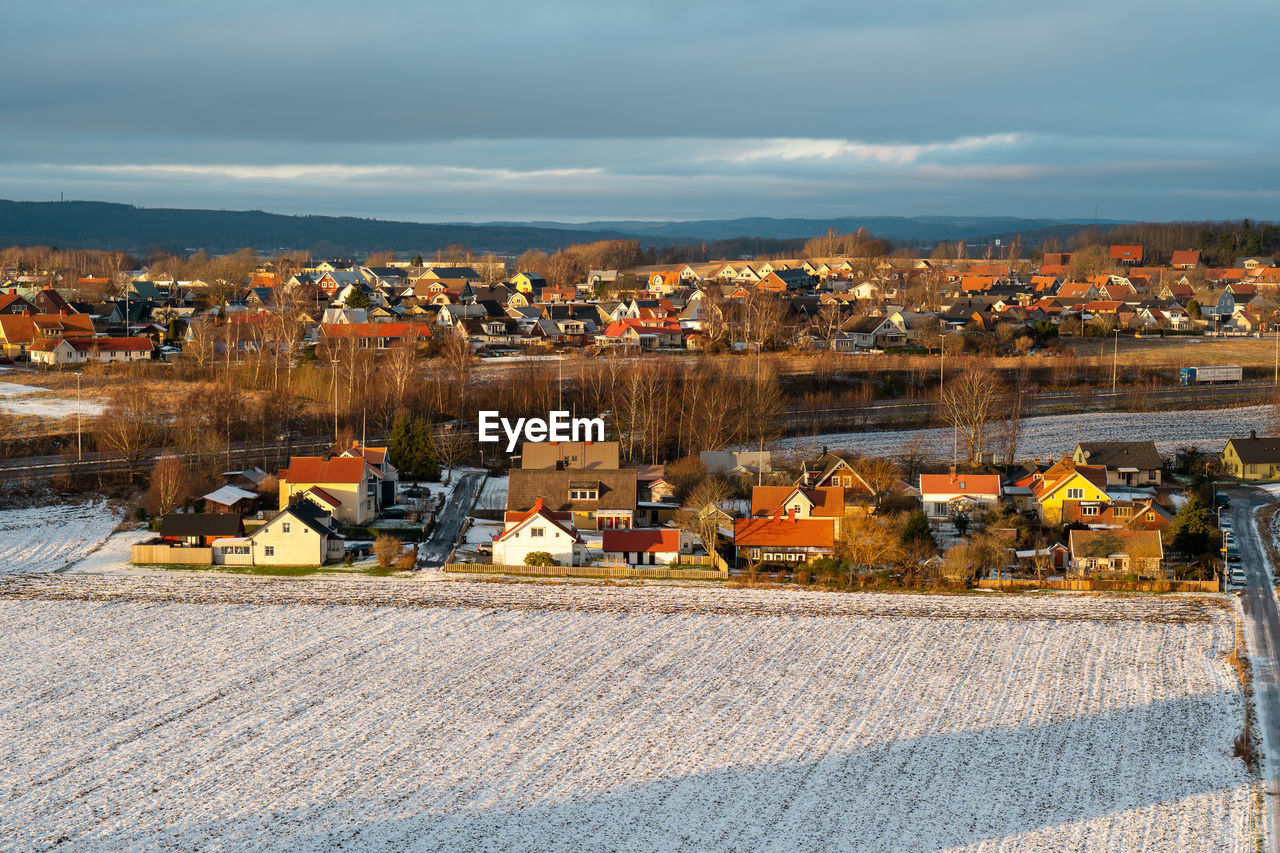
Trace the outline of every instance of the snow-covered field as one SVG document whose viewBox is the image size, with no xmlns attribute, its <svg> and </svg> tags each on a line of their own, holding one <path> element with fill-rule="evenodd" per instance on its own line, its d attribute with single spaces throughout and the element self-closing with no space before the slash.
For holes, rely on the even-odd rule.
<svg viewBox="0 0 1280 853">
<path fill-rule="evenodd" d="M 77 401 L 73 391 L 69 397 L 62 393 L 39 387 L 9 382 L 0 382 L 0 411 L 14 415 L 56 419 L 75 416 L 77 412 Z M 91 399 L 85 398 L 80 401 L 79 410 L 84 417 L 100 415 L 105 408 L 102 404 Z"/>
<path fill-rule="evenodd" d="M 1252 429 L 1261 434 L 1271 434 L 1274 410 L 1269 406 L 1247 406 L 1212 410 L 1182 410 L 1151 412 L 1096 412 L 1027 418 L 1023 422 L 1018 448 L 1018 458 L 1050 459 L 1070 455 L 1078 441 L 1152 440 L 1162 453 L 1169 454 L 1181 447 L 1194 445 L 1201 449 L 1220 450 L 1231 437 L 1248 436 Z M 940 460 L 951 459 L 953 444 L 952 430 L 947 428 L 822 434 L 816 437 L 787 438 L 774 443 L 775 450 L 786 452 L 811 452 L 824 446 L 837 450 L 851 450 L 868 456 L 897 454 L 915 437 Z"/>
<path fill-rule="evenodd" d="M 102 502 L 88 504 L 66 505 L 0 510 L 0 573 L 15 572 L 49 572 L 58 571 L 82 560 L 101 545 L 120 521 L 120 513 Z"/>
<path fill-rule="evenodd" d="M 1240 686 L 1224 658 L 1232 644 L 1231 611 L 1212 602 L 1183 598 L 877 596 L 672 588 L 563 587 L 369 580 L 370 599 L 399 606 L 340 606 L 352 583 L 242 579 L 6 577 L 0 585 L 0 762 L 7 769 L 0 806 L 0 846 L 22 849 L 593 850 L 1252 850 L 1254 787 L 1230 746 L 1244 719 Z"/>
</svg>

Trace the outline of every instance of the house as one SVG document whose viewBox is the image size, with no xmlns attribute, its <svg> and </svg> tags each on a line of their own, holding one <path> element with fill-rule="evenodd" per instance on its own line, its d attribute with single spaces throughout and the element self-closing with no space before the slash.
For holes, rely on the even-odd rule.
<svg viewBox="0 0 1280 853">
<path fill-rule="evenodd" d="M 839 486 L 844 488 L 848 494 L 874 495 L 874 492 L 846 460 L 824 448 L 824 454 L 817 460 L 803 460 L 801 474 L 795 485 L 810 487 L 828 487 Z"/>
<path fill-rule="evenodd" d="M 1071 530 L 1069 540 L 1072 572 L 1083 577 L 1136 575 L 1140 577 L 1160 577 L 1163 573 L 1163 549 L 1160 532 L 1153 530 Z"/>
<path fill-rule="evenodd" d="M 992 510 L 998 508 L 1002 495 L 1002 489 L 999 474 L 987 474 L 958 473 L 954 467 L 947 474 L 920 474 L 919 487 L 924 512 L 932 520 L 942 520 L 950 518 L 959 512 L 971 512 Z"/>
<path fill-rule="evenodd" d="M 33 342 L 27 350 L 31 362 L 56 366 L 81 364 L 89 362 L 106 363 L 127 362 L 152 359 L 155 344 L 148 337 L 101 337 L 103 338 L 43 339 Z"/>
<path fill-rule="evenodd" d="M 1173 516 L 1163 507 L 1155 503 L 1153 499 L 1139 500 L 1117 500 L 1109 502 L 1067 500 L 1063 502 L 1062 517 L 1063 524 L 1081 524 L 1094 528 L 1120 528 L 1154 530 L 1163 530 L 1171 523 Z"/>
<path fill-rule="evenodd" d="M 1118 486 L 1159 487 L 1161 483 L 1163 461 L 1154 443 L 1150 441 L 1119 441 L 1115 442 L 1080 442 L 1071 456 L 1076 463 L 1105 467 L 1106 471 L 1106 486 Z"/>
<path fill-rule="evenodd" d="M 1198 250 L 1175 250 L 1172 254 L 1170 266 L 1175 269 L 1190 269 L 1199 265 L 1202 253 Z"/>
<path fill-rule="evenodd" d="M 637 477 L 635 469 L 512 469 L 509 474 L 507 512 L 528 512 L 537 504 L 553 512 L 571 514 L 570 521 L 575 529 L 604 529 L 633 528 L 637 502 Z"/>
<path fill-rule="evenodd" d="M 253 565 L 318 566 L 344 557 L 345 543 L 332 512 L 308 499 L 300 498 L 290 503 L 269 521 L 246 538 Z M 243 547 L 242 543 L 228 541 L 222 544 L 222 548 Z M 214 558 L 217 563 L 219 546 L 214 545 Z M 224 562 L 229 555 L 234 558 L 236 554 L 224 554 Z"/>
<path fill-rule="evenodd" d="M 575 469 L 579 470 L 594 469 L 619 469 L 619 445 L 617 441 L 597 442 L 524 442 L 521 446 L 521 469 Z"/>
<path fill-rule="evenodd" d="M 800 519 L 824 519 L 833 524 L 835 535 L 839 535 L 841 521 L 847 513 L 844 487 L 761 486 L 756 486 L 752 488 L 751 517 L 768 517 L 779 511 L 793 513 Z"/>
<path fill-rule="evenodd" d="M 606 530 L 603 535 L 602 548 L 605 559 L 624 562 L 632 566 L 668 565 L 677 562 L 680 556 L 692 554 L 692 538 L 678 529 L 670 528 L 649 528 L 628 530 Z"/>
<path fill-rule="evenodd" d="M 738 519 L 734 523 L 735 562 L 739 563 L 745 558 L 755 565 L 780 567 L 795 566 L 834 553 L 835 526 L 825 519 L 810 518 L 806 519 L 799 518 L 793 509 L 786 516 L 777 510 L 771 517 Z"/>
<path fill-rule="evenodd" d="M 1127 264 L 1141 264 L 1143 257 L 1143 246 L 1139 245 L 1116 245 L 1110 247 L 1109 254 L 1112 259 Z"/>
<path fill-rule="evenodd" d="M 771 473 L 771 451 L 700 451 L 700 458 L 708 473 L 734 474 L 755 476 L 761 473 Z"/>
<path fill-rule="evenodd" d="M 519 272 L 510 279 L 510 285 L 519 292 L 527 294 L 539 294 L 547 285 L 545 278 L 540 274 L 529 272 Z"/>
<path fill-rule="evenodd" d="M 350 525 L 361 525 L 376 517 L 380 506 L 380 485 L 383 475 L 362 457 L 291 457 L 289 467 L 278 473 L 280 506 L 288 506 L 299 496 L 307 497 L 332 514 L 337 519 Z"/>
<path fill-rule="evenodd" d="M 162 516 L 158 532 L 160 540 L 169 545 L 192 547 L 208 547 L 218 540 L 242 535 L 244 531 L 242 520 L 238 515 L 215 513 L 173 513 Z"/>
<path fill-rule="evenodd" d="M 231 485 L 225 485 L 201 497 L 208 512 L 232 514 L 242 516 L 247 513 L 256 512 L 259 498 L 258 493 L 250 491 Z"/>
<path fill-rule="evenodd" d="M 493 540 L 493 558 L 496 565 L 523 565 L 529 554 L 536 552 L 547 552 L 558 565 L 574 566 L 585 565 L 588 560 L 588 552 L 572 521 L 572 513 L 549 510 L 540 496 L 527 511 L 508 511 L 505 516 L 504 531 Z"/>
<path fill-rule="evenodd" d="M 366 459 L 369 465 L 381 474 L 379 502 L 381 507 L 393 505 L 397 502 L 398 470 L 389 460 L 389 449 L 385 447 L 369 447 L 356 442 L 352 447 L 340 454 L 341 457 Z"/>
<path fill-rule="evenodd" d="M 1106 490 L 1106 469 L 1101 466 L 1081 464 L 1069 459 L 1063 459 L 1042 473 L 1037 471 L 1032 476 L 1030 486 L 1037 513 L 1042 523 L 1049 525 L 1063 524 L 1063 506 L 1065 501 L 1082 501 L 1108 503 L 1112 500 Z"/>
<path fill-rule="evenodd" d="M 1280 437 L 1258 437 L 1255 430 L 1246 438 L 1233 438 L 1228 441 L 1220 457 L 1224 470 L 1228 475 L 1247 481 L 1270 480 L 1280 478 Z"/>
</svg>

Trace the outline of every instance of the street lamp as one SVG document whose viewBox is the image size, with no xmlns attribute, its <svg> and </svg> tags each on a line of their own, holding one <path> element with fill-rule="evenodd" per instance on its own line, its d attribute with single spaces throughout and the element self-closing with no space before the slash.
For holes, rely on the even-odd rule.
<svg viewBox="0 0 1280 853">
<path fill-rule="evenodd" d="M 81 372 L 75 372 L 77 388 L 77 462 L 82 461 L 82 425 L 81 402 Z"/>
</svg>

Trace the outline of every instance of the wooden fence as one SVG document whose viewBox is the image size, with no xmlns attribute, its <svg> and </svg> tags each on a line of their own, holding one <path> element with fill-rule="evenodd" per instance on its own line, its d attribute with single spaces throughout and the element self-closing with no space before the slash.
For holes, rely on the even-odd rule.
<svg viewBox="0 0 1280 853">
<path fill-rule="evenodd" d="M 611 578 L 714 581 L 727 579 L 729 573 L 712 569 L 690 569 L 663 566 L 643 567 L 620 566 L 616 565 L 571 567 L 567 566 L 538 566 L 474 563 L 446 563 L 443 570 L 447 573 L 501 574 L 534 577 L 583 578 Z"/>
<path fill-rule="evenodd" d="M 1221 592 L 1219 580 L 1203 581 L 1193 581 L 1147 580 L 1139 581 L 1099 578 L 1038 580 L 1030 579 L 1005 579 L 998 581 L 994 579 L 984 578 L 976 582 L 979 589 L 998 589 L 1011 591 L 1033 589 L 1045 589 L 1075 591 L 1123 591 L 1146 592 Z"/>
<path fill-rule="evenodd" d="M 164 544 L 137 544 L 132 546 L 131 561 L 136 564 L 170 564 L 213 565 L 213 549 L 206 547 L 176 547 Z"/>
</svg>

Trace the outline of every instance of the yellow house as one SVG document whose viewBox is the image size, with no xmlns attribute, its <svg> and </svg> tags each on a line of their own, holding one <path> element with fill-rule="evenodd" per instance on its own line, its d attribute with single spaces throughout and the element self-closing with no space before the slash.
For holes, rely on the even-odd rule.
<svg viewBox="0 0 1280 853">
<path fill-rule="evenodd" d="M 1051 467 L 1041 475 L 1034 476 L 1031 490 L 1041 522 L 1048 525 L 1057 525 L 1063 523 L 1063 506 L 1066 501 L 1081 501 L 1109 503 L 1110 498 L 1106 491 L 1106 470 L 1103 466 L 1083 465 L 1065 458 Z"/>
<path fill-rule="evenodd" d="M 1280 479 L 1280 437 L 1257 437 L 1256 431 L 1251 431 L 1249 438 L 1233 438 L 1229 440 L 1221 455 L 1221 461 L 1225 472 L 1231 476 L 1248 481 L 1256 481 Z"/>
<path fill-rule="evenodd" d="M 548 285 L 544 277 L 536 273 L 520 272 L 511 278 L 510 283 L 518 292 L 529 294 L 539 291 Z"/>
<path fill-rule="evenodd" d="M 292 503 L 297 496 L 305 496 L 345 524 L 361 525 L 377 516 L 379 508 L 379 487 L 382 475 L 362 457 L 338 457 L 327 459 L 320 457 L 292 457 L 288 468 L 278 472 L 280 506 L 285 507 Z"/>
</svg>

